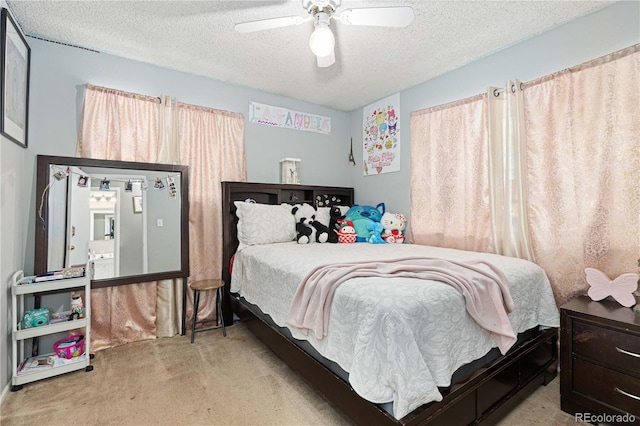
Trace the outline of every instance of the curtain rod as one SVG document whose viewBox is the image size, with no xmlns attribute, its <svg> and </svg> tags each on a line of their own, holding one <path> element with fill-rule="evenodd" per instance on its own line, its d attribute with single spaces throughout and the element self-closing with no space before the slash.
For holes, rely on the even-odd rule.
<svg viewBox="0 0 640 426">
<path fill-rule="evenodd" d="M 495 97 L 497 97 L 506 89 L 502 88 L 496 88 L 498 89 L 494 89 L 493 93 Z M 515 93 L 516 91 L 516 85 L 512 83 L 511 88 L 512 93 Z M 519 84 L 520 90 L 524 90 L 524 83 L 522 82 Z"/>
</svg>

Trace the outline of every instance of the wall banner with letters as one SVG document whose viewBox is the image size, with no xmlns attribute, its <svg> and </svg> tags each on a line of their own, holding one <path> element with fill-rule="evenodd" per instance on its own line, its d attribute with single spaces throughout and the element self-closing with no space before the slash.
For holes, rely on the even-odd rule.
<svg viewBox="0 0 640 426">
<path fill-rule="evenodd" d="M 249 122 L 270 126 L 286 128 L 296 130 L 307 131 L 324 134 L 331 134 L 331 118 L 292 110 L 285 108 L 253 102 L 249 102 Z"/>
</svg>

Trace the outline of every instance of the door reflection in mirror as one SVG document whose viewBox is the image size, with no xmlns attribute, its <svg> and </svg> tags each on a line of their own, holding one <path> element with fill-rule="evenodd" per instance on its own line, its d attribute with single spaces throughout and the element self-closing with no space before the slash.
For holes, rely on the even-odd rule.
<svg viewBox="0 0 640 426">
<path fill-rule="evenodd" d="M 112 189 L 95 191 L 95 187 L 91 187 L 90 198 L 90 218 L 88 252 L 89 259 L 93 261 L 94 267 L 94 279 L 112 278 L 119 275 L 119 235 L 120 225 L 116 226 L 116 222 L 119 222 L 120 188 L 116 186 Z M 83 219 L 79 218 L 73 222 L 82 220 Z M 78 214 L 85 214 L 85 212 L 81 212 Z"/>
</svg>

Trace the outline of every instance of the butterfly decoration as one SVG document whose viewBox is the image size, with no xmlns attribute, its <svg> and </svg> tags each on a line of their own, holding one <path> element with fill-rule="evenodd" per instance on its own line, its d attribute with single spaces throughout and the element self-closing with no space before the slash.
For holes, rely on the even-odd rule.
<svg viewBox="0 0 640 426">
<path fill-rule="evenodd" d="M 590 285 L 588 292 L 589 297 L 595 301 L 599 301 L 611 295 L 617 302 L 626 307 L 630 307 L 637 304 L 633 293 L 638 287 L 638 274 L 632 273 L 625 273 L 612 280 L 602 272 L 593 268 L 586 268 L 585 270 L 587 283 Z"/>
</svg>

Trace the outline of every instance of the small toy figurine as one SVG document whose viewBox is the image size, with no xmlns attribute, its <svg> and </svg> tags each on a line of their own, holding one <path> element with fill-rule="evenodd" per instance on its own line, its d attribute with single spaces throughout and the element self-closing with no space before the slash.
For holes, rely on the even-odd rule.
<svg viewBox="0 0 640 426">
<path fill-rule="evenodd" d="M 84 318 L 85 315 L 83 303 L 81 296 L 77 295 L 73 295 L 71 302 L 71 313 L 69 318 L 70 320 Z"/>
</svg>

